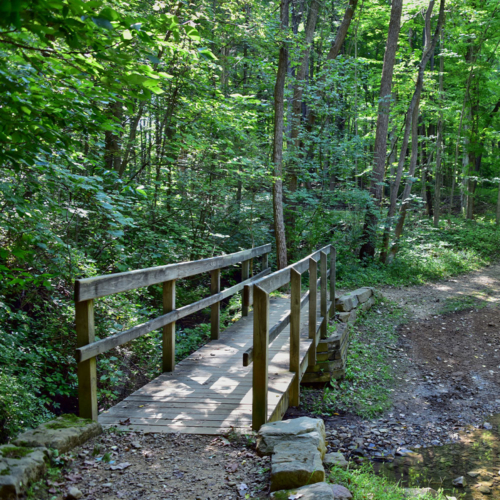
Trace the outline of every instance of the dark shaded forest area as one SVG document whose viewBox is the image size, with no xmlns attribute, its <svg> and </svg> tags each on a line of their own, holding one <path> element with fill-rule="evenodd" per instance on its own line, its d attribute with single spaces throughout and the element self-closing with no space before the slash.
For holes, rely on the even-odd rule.
<svg viewBox="0 0 500 500">
<path fill-rule="evenodd" d="M 496 260 L 500 253 L 499 81 L 500 5 L 497 0 L 361 0 L 322 2 L 317 0 L 245 1 L 197 1 L 6 0 L 0 2 L 0 364 L 0 442 L 29 426 L 77 408 L 73 284 L 75 279 L 215 256 L 273 242 L 272 268 L 281 268 L 326 244 L 336 245 L 338 287 L 417 284 L 472 270 Z M 161 333 L 156 331 L 98 358 L 99 403 L 104 409 L 161 371 Z M 100 339 L 148 320 L 162 308 L 161 286 L 152 287 L 96 300 L 96 335 Z M 209 338 L 208 311 L 177 324 L 177 359 L 181 359 Z M 179 281 L 177 302 L 181 306 L 210 294 L 210 275 Z M 221 322 L 228 324 L 242 312 L 238 295 L 224 305 Z M 222 272 L 223 288 L 241 277 L 239 266 Z"/>
</svg>

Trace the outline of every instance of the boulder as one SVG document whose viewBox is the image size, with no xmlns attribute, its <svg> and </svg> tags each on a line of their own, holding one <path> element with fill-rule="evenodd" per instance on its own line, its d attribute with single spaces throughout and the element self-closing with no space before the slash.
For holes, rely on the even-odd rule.
<svg viewBox="0 0 500 500">
<path fill-rule="evenodd" d="M 341 485 L 335 484 L 331 486 L 331 487 L 335 500 L 344 500 L 351 499 L 352 495 L 348 489 Z"/>
<path fill-rule="evenodd" d="M 351 294 L 345 294 L 339 298 L 336 304 L 336 310 L 342 312 L 348 312 L 357 307 L 359 301 L 357 295 Z"/>
<path fill-rule="evenodd" d="M 374 297 L 370 297 L 367 301 L 361 304 L 359 308 L 363 311 L 366 311 L 372 308 L 375 303 L 375 301 Z"/>
<path fill-rule="evenodd" d="M 46 472 L 46 463 L 49 459 L 50 453 L 46 448 L 38 448 L 34 449 L 26 448 L 10 445 L 0 446 L 0 499 L 16 499 L 26 490 L 30 483 L 39 479 Z"/>
<path fill-rule="evenodd" d="M 257 452 L 261 455 L 271 455 L 274 451 L 274 449 L 277 444 L 295 439 L 315 445 L 323 458 L 326 452 L 326 439 L 325 428 L 323 420 L 306 417 L 300 417 L 300 418 L 269 423 L 262 426 L 259 431 L 257 437 Z M 311 433 L 316 433 L 312 436 L 306 436 Z"/>
<path fill-rule="evenodd" d="M 56 419 L 45 423 L 34 429 L 20 434 L 13 444 L 19 446 L 25 446 L 34 448 L 43 447 L 57 449 L 60 453 L 64 453 L 84 443 L 91 438 L 102 434 L 102 428 L 100 424 L 91 420 L 79 418 L 74 415 L 62 415 Z"/>
<path fill-rule="evenodd" d="M 307 485 L 300 488 L 289 490 L 283 490 L 272 493 L 270 498 L 277 500 L 288 499 L 295 495 L 295 498 L 302 500 L 335 500 L 331 486 L 324 482 L 320 482 L 311 485 Z"/>
<path fill-rule="evenodd" d="M 292 440 L 279 443 L 274 448 L 274 453 L 272 457 L 270 480 L 271 484 L 270 487 L 271 491 L 283 490 L 301 487 L 310 484 L 321 482 L 325 481 L 325 472 L 322 463 L 321 455 L 317 448 L 311 443 L 293 438 Z"/>
<path fill-rule="evenodd" d="M 373 289 L 367 287 L 363 287 L 352 292 L 352 295 L 356 295 L 358 299 L 359 303 L 364 303 L 368 301 L 373 294 Z"/>
<path fill-rule="evenodd" d="M 351 312 L 341 312 L 337 314 L 338 318 L 341 322 L 346 323 L 348 322 L 351 315 Z"/>
<path fill-rule="evenodd" d="M 349 463 L 345 458 L 343 454 L 339 452 L 333 452 L 335 453 L 330 453 L 326 454 L 323 460 L 323 463 L 328 467 L 338 466 L 344 469 L 348 469 Z"/>
</svg>

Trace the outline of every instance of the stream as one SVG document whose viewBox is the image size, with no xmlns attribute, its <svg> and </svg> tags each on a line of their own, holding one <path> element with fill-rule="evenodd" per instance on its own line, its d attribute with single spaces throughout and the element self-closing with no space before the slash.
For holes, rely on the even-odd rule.
<svg viewBox="0 0 500 500">
<path fill-rule="evenodd" d="M 430 487 L 436 490 L 442 489 L 448 495 L 468 500 L 484 499 L 488 498 L 500 499 L 500 413 L 487 418 L 487 422 L 491 425 L 491 429 L 472 429 L 461 433 L 459 442 L 442 446 L 437 446 L 420 449 L 413 453 L 396 458 L 392 463 L 374 463 L 375 471 L 406 487 L 413 487 L 417 488 Z M 464 487 L 455 487 L 453 481 L 462 476 L 466 483 Z"/>
</svg>

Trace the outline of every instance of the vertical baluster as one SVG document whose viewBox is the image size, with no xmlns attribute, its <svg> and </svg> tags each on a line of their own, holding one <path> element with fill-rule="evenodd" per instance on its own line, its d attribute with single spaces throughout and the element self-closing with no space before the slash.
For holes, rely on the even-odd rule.
<svg viewBox="0 0 500 500">
<path fill-rule="evenodd" d="M 321 316 L 323 317 L 323 321 L 320 328 L 321 338 L 327 338 L 328 319 L 327 304 L 327 256 L 324 252 L 320 252 L 320 266 L 321 280 L 320 284 L 321 300 Z"/>
<path fill-rule="evenodd" d="M 314 366 L 316 363 L 316 339 L 317 317 L 317 262 L 311 258 L 309 260 L 309 338 L 313 340 L 313 344 L 309 352 L 309 366 Z"/>
<path fill-rule="evenodd" d="M 250 260 L 247 260 L 242 262 L 242 281 L 246 281 L 249 277 L 250 265 Z M 245 300 L 245 297 L 243 293 L 242 308 L 242 316 L 248 316 L 248 311 L 249 309 L 248 302 L 249 301 Z"/>
<path fill-rule="evenodd" d="M 218 340 L 220 336 L 220 302 L 211 305 L 211 340 Z M 221 272 L 219 268 L 211 271 L 211 293 L 212 295 L 220 292 L 220 276 Z"/>
<path fill-rule="evenodd" d="M 78 364 L 78 381 L 79 413 L 80 417 L 91 419 L 97 422 L 98 414 L 97 390 L 96 358 L 93 357 Z M 93 299 L 75 303 L 75 318 L 77 338 L 77 347 L 81 347 L 93 343 L 95 338 Z"/>
<path fill-rule="evenodd" d="M 173 372 L 175 369 L 175 322 L 171 322 L 163 327 L 163 372 Z M 176 303 L 176 289 L 175 280 L 171 280 L 163 283 L 163 313 L 165 314 L 172 311 L 176 308 L 175 301 Z"/>
<path fill-rule="evenodd" d="M 260 270 L 264 270 L 268 268 L 269 267 L 268 260 L 268 253 L 266 253 L 262 255 L 262 269 Z"/>
<path fill-rule="evenodd" d="M 267 422 L 268 414 L 268 359 L 269 329 L 269 295 L 258 286 L 254 286 L 253 295 L 254 319 L 253 344 L 253 391 L 252 414 L 252 426 L 253 430 L 257 431 Z"/>
<path fill-rule="evenodd" d="M 300 403 L 300 325 L 301 303 L 301 274 L 292 268 L 291 271 L 291 301 L 290 324 L 290 371 L 295 373 L 295 377 L 290 387 L 290 406 L 298 406 Z"/>
<path fill-rule="evenodd" d="M 330 260 L 330 298 L 331 302 L 330 313 L 330 318 L 333 318 L 335 315 L 336 301 L 335 297 L 336 289 L 336 248 L 331 245 Z"/>
</svg>

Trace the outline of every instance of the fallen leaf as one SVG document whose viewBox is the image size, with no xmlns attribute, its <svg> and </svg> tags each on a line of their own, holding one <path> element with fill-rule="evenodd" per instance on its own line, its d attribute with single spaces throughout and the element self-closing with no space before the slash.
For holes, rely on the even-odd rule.
<svg viewBox="0 0 500 500">
<path fill-rule="evenodd" d="M 131 423 L 130 418 L 128 418 L 122 421 L 119 421 L 119 424 L 122 425 L 129 425 Z"/>
<path fill-rule="evenodd" d="M 110 470 L 121 470 L 125 469 L 133 464 L 126 462 L 123 463 L 119 463 L 121 464 L 114 465 L 110 467 Z"/>
<path fill-rule="evenodd" d="M 304 494 L 299 493 L 297 494 L 293 494 L 288 497 L 288 500 L 296 500 L 304 496 L 302 495 Z"/>
</svg>

